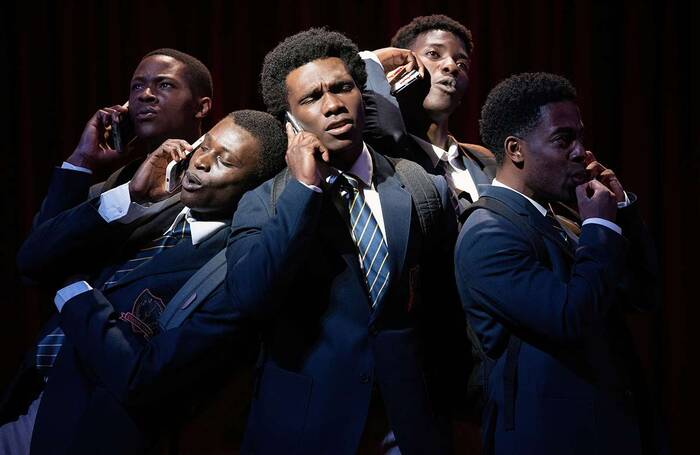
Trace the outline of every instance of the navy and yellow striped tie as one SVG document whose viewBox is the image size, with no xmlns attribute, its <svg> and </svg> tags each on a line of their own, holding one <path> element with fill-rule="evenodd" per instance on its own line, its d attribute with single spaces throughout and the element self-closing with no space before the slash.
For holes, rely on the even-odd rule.
<svg viewBox="0 0 700 455">
<path fill-rule="evenodd" d="M 371 301 L 371 306 L 374 307 L 386 289 L 390 276 L 388 250 L 386 243 L 378 223 L 371 211 L 360 189 L 358 179 L 345 173 L 343 176 L 351 187 L 351 191 L 347 193 L 346 200 L 348 201 L 352 236 L 358 248 L 361 261 L 361 265 L 365 275 L 367 287 Z"/>
</svg>

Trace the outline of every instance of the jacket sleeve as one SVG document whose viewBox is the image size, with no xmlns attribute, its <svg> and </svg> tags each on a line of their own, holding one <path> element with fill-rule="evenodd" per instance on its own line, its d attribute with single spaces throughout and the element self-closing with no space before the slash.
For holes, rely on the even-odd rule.
<svg viewBox="0 0 700 455">
<path fill-rule="evenodd" d="M 508 221 L 486 210 L 477 210 L 468 219 L 459 238 L 455 257 L 457 283 L 465 312 L 479 321 L 476 331 L 481 334 L 491 333 L 494 320 L 511 328 L 532 333 L 554 342 L 562 343 L 575 342 L 586 336 L 592 326 L 604 318 L 615 299 L 615 289 L 624 272 L 627 242 L 624 238 L 606 227 L 594 224 L 583 225 L 576 254 L 568 276 L 563 276 L 563 271 L 550 269 L 538 261 L 525 234 Z M 487 347 L 496 340 L 486 339 L 484 343 Z"/>
<path fill-rule="evenodd" d="M 275 308 L 281 303 L 271 298 L 276 292 L 285 287 L 291 277 L 303 267 L 310 239 L 314 236 L 320 215 L 323 195 L 308 188 L 292 178 L 288 183 L 276 203 L 274 214 L 270 199 L 270 182 L 245 195 L 240 202 L 232 223 L 232 231 L 228 246 L 227 255 L 228 270 L 226 281 L 226 289 L 230 296 L 237 304 L 245 315 L 252 318 L 262 318 L 275 312 Z"/>
<path fill-rule="evenodd" d="M 203 378 L 209 378 L 253 357 L 254 339 L 245 329 L 221 287 L 199 306 L 192 316 L 177 327 L 157 333 L 148 339 L 136 335 L 121 321 L 112 304 L 100 291 L 95 289 L 75 296 L 65 304 L 60 314 L 60 325 L 80 356 L 114 396 L 127 406 L 142 406 L 168 397 L 169 401 L 187 396 L 194 383 Z"/>
</svg>

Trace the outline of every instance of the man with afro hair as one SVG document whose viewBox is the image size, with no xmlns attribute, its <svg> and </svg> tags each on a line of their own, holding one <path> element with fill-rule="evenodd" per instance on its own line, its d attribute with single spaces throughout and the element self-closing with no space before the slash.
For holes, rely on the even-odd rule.
<svg viewBox="0 0 700 455">
<path fill-rule="evenodd" d="M 449 119 L 459 106 L 468 87 L 471 58 L 474 46 L 471 31 L 450 17 L 437 14 L 418 17 L 398 30 L 390 42 L 392 47 L 361 53 L 367 65 L 369 91 L 375 95 L 368 100 L 368 140 L 375 138 L 384 141 L 390 136 L 398 144 L 393 153 L 417 162 L 429 173 L 444 175 L 452 192 L 451 200 L 459 216 L 479 195 L 479 184 L 489 184 L 495 173 L 495 162 L 490 151 L 478 145 L 462 143 L 449 134 Z M 394 95 L 388 88 L 413 69 L 420 70 L 422 78 L 411 87 Z"/>
<path fill-rule="evenodd" d="M 572 84 L 563 77 L 546 73 L 524 73 L 505 79 L 491 91 L 482 107 L 480 125 L 483 142 L 493 150 L 499 163 L 496 178 L 473 207 L 459 236 L 455 258 L 457 283 L 467 320 L 483 353 L 484 391 L 483 437 L 485 453 L 553 454 L 566 453 L 586 454 L 659 453 L 650 423 L 654 420 L 645 404 L 648 399 L 633 344 L 621 315 L 626 311 L 648 310 L 654 308 L 658 274 L 653 246 L 637 212 L 636 196 L 626 194 L 614 172 L 605 168 L 583 144 L 583 125 Z M 551 203 L 575 203 L 583 223 L 578 237 L 566 229 L 552 213 Z"/>
<path fill-rule="evenodd" d="M 390 160 L 363 143 L 364 109 L 361 90 L 366 74 L 355 43 L 340 33 L 313 28 L 285 39 L 265 57 L 261 77 L 262 95 L 270 113 L 281 119 L 287 114 L 287 170 L 243 197 L 234 219 L 228 253 L 227 288 L 240 313 L 262 328 L 263 353 L 242 451 L 266 454 L 285 453 L 384 453 L 398 448 L 402 453 L 448 453 L 451 445 L 449 415 L 437 389 L 454 377 L 437 362 L 446 350 L 445 338 L 459 335 L 464 323 L 457 297 L 440 299 L 432 291 L 438 287 L 449 288 L 455 227 L 446 185 L 443 178 L 431 176 L 416 164 L 406 160 Z M 434 224 L 423 231 L 415 203 L 425 196 L 414 194 L 416 182 L 435 197 Z M 410 176 L 402 166 L 410 166 Z"/>
</svg>

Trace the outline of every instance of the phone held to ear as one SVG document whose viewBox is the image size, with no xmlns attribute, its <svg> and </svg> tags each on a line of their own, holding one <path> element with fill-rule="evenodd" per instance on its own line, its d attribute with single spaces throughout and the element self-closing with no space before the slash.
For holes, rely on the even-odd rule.
<svg viewBox="0 0 700 455">
<path fill-rule="evenodd" d="M 188 166 L 192 154 L 202 145 L 205 135 L 204 135 L 192 144 L 192 151 L 187 154 L 187 157 L 179 161 L 172 160 L 166 167 L 165 178 L 165 187 L 167 192 L 172 193 L 180 187 L 184 173 Z"/>
<path fill-rule="evenodd" d="M 106 139 L 108 146 L 120 153 L 126 152 L 126 148 L 129 143 L 134 137 L 134 129 L 131 117 L 128 113 L 119 114 L 119 122 L 114 122 L 109 126 L 108 135 Z M 128 108 L 130 102 L 126 101 L 121 107 Z"/>
<path fill-rule="evenodd" d="M 418 70 L 412 70 L 406 74 L 393 85 L 390 92 L 394 96 L 395 96 L 402 92 L 417 81 L 420 80 L 420 76 Z"/>
<path fill-rule="evenodd" d="M 294 134 L 298 134 L 302 131 L 304 131 L 297 119 L 288 111 L 285 114 L 285 118 L 287 122 L 289 122 L 292 127 Z"/>
</svg>

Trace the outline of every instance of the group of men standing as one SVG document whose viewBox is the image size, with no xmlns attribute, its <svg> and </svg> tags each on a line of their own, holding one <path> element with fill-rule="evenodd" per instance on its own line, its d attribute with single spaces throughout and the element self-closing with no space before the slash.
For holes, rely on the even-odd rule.
<svg viewBox="0 0 700 455">
<path fill-rule="evenodd" d="M 636 197 L 582 145 L 583 128 L 573 87 L 565 78 L 545 73 L 520 74 L 504 80 L 490 92 L 479 119 L 484 146 L 461 143 L 449 134 L 447 123 L 466 93 L 473 44 L 470 31 L 446 15 L 418 17 L 397 32 L 390 47 L 363 53 L 344 34 L 313 28 L 287 38 L 266 55 L 259 80 L 267 112 L 233 111 L 202 137 L 201 122 L 211 108 L 213 90 L 209 70 L 194 57 L 168 48 L 147 53 L 133 74 L 128 105 L 101 109 L 90 119 L 73 154 L 56 170 L 32 231 L 18 254 L 18 268 L 27 278 L 56 290 L 56 316 L 46 324 L 0 408 L 0 453 L 137 453 L 171 448 L 181 424 L 243 363 L 255 361 L 255 376 L 241 453 L 449 453 L 466 451 L 457 422 L 476 415 L 482 427 L 484 453 L 650 453 L 661 451 L 622 314 L 626 310 L 652 309 L 656 277 L 654 253 L 636 210 Z M 129 117 L 136 139 L 117 151 L 104 139 Z M 188 164 L 178 191 L 167 191 L 163 182 L 171 160 Z M 415 69 L 421 77 L 401 93 L 394 90 L 398 81 Z M 105 182 L 91 186 L 92 175 L 115 171 Z"/>
</svg>

